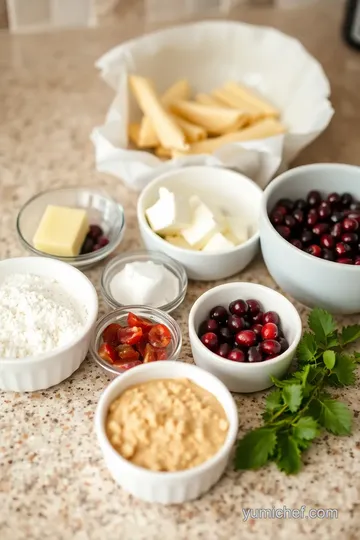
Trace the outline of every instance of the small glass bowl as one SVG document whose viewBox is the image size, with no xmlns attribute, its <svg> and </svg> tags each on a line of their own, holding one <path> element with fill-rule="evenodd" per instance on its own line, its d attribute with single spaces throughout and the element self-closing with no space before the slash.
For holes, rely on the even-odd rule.
<svg viewBox="0 0 360 540">
<path fill-rule="evenodd" d="M 96 324 L 94 330 L 90 343 L 90 352 L 96 363 L 104 369 L 105 371 L 114 375 L 118 375 L 126 371 L 121 368 L 108 363 L 99 356 L 98 352 L 99 348 L 102 343 L 102 333 L 109 324 L 113 323 L 117 323 L 125 326 L 127 321 L 127 316 L 130 311 L 140 317 L 148 319 L 156 324 L 164 324 L 170 331 L 172 339 L 170 344 L 167 349 L 169 360 L 173 361 L 178 359 L 182 345 L 182 337 L 181 330 L 178 324 L 170 315 L 159 309 L 148 306 L 129 305 L 115 310 L 99 319 Z"/>
<path fill-rule="evenodd" d="M 186 295 L 188 283 L 187 273 L 181 264 L 161 252 L 142 250 L 122 254 L 113 258 L 106 266 L 102 274 L 100 286 L 101 293 L 107 305 L 112 309 L 121 308 L 124 304 L 119 303 L 113 296 L 110 289 L 111 282 L 114 276 L 124 268 L 126 264 L 136 262 L 146 262 L 150 261 L 157 264 L 161 264 L 175 275 L 179 284 L 179 294 L 173 301 L 161 306 L 157 306 L 157 309 L 170 313 L 180 306 Z"/>
<path fill-rule="evenodd" d="M 83 269 L 92 266 L 109 255 L 121 242 L 125 228 L 125 220 L 123 208 L 105 193 L 95 189 L 87 188 L 60 188 L 39 193 L 26 202 L 18 214 L 16 225 L 19 238 L 23 246 L 33 254 L 57 259 L 68 263 L 75 267 Z M 74 257 L 64 257 L 47 254 L 36 249 L 33 244 L 33 238 L 47 205 L 53 205 L 80 208 L 86 210 L 90 224 L 96 224 L 100 226 L 109 240 L 108 244 L 99 250 L 86 254 L 81 254 Z"/>
</svg>

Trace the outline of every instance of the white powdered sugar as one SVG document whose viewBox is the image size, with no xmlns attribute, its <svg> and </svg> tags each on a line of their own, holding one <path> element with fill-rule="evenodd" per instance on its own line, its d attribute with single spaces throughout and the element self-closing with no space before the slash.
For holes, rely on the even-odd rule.
<svg viewBox="0 0 360 540">
<path fill-rule="evenodd" d="M 75 301 L 63 287 L 55 279 L 31 274 L 15 274 L 6 278 L 0 285 L 0 358 L 23 358 L 29 356 L 35 356 L 46 351 L 50 351 L 71 341 L 81 330 L 84 324 L 83 317 L 76 305 Z"/>
</svg>

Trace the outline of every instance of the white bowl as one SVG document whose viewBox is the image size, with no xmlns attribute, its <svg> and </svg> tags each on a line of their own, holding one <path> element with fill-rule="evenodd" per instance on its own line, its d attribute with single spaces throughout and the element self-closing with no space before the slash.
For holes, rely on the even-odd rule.
<svg viewBox="0 0 360 540">
<path fill-rule="evenodd" d="M 97 318 L 98 308 L 98 301 L 96 292 L 94 287 L 87 277 L 80 271 L 66 263 L 46 257 L 25 257 L 21 258 L 6 259 L 0 262 L 0 284 L 8 276 L 12 274 L 33 274 L 55 279 L 80 305 L 84 306 L 87 313 L 85 323 L 80 334 L 66 344 L 51 351 L 34 356 L 22 358 L 0 358 L 0 390 L 21 392 L 45 389 L 60 383 L 78 369 L 80 365 L 85 358 L 88 350 L 92 331 Z"/>
<path fill-rule="evenodd" d="M 304 198 L 310 190 L 318 190 L 324 194 L 349 192 L 360 202 L 360 168 L 355 166 L 340 164 L 312 164 L 292 169 L 281 175 L 266 188 L 262 202 L 260 224 L 262 253 L 269 272 L 273 278 L 282 289 L 304 305 L 320 307 L 334 313 L 350 314 L 360 312 L 360 267 L 328 261 L 310 255 L 295 247 L 280 236 L 269 220 L 268 213 L 280 198 L 288 198 L 293 199 Z"/>
<path fill-rule="evenodd" d="M 300 317 L 296 309 L 284 296 L 269 288 L 258 284 L 242 282 L 234 282 L 217 286 L 204 293 L 192 306 L 189 316 L 189 333 L 191 348 L 195 363 L 202 368 L 210 372 L 221 380 L 231 392 L 249 393 L 263 390 L 272 386 L 271 375 L 281 379 L 289 369 L 302 333 L 302 325 Z M 256 299 L 261 303 L 265 311 L 275 311 L 279 314 L 284 334 L 289 344 L 289 348 L 276 358 L 258 363 L 240 363 L 225 359 L 212 352 L 204 346 L 198 336 L 199 325 L 207 319 L 210 311 L 214 306 L 221 305 L 227 308 L 230 303 L 237 299 Z"/>
<path fill-rule="evenodd" d="M 137 214 L 141 236 L 147 249 L 162 252 L 181 263 L 184 267 L 190 279 L 203 280 L 213 280 L 224 279 L 241 271 L 248 265 L 257 253 L 259 244 L 258 219 L 262 191 L 255 183 L 245 176 L 230 170 L 205 166 L 194 166 L 181 169 L 171 170 L 155 179 L 143 190 L 139 197 L 137 207 Z M 250 222 L 252 236 L 244 243 L 229 250 L 217 253 L 189 250 L 172 245 L 154 232 L 149 225 L 144 212 L 156 202 L 159 196 L 159 189 L 161 185 L 184 195 L 198 194 L 203 200 L 211 202 L 224 208 L 234 215 L 244 216 Z"/>
<path fill-rule="evenodd" d="M 114 380 L 106 389 L 100 398 L 95 415 L 95 428 L 99 443 L 107 466 L 113 478 L 124 490 L 145 501 L 166 504 L 175 504 L 195 499 L 207 491 L 219 480 L 225 469 L 238 432 L 238 415 L 235 403 L 230 393 L 220 381 L 210 374 L 193 365 L 180 362 L 165 361 L 157 363 L 144 364 L 134 368 Z M 173 472 L 155 472 L 135 465 L 123 458 L 112 446 L 107 437 L 105 429 L 105 422 L 110 404 L 126 389 L 132 385 L 159 378 L 187 378 L 213 394 L 223 406 L 229 422 L 229 430 L 223 446 L 212 458 L 200 465 L 183 471 Z"/>
</svg>

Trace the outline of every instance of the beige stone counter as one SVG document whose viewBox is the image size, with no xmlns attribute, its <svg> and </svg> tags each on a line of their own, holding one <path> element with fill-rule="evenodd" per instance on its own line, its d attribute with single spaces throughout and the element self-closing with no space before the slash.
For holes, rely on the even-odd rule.
<svg viewBox="0 0 360 540">
<path fill-rule="evenodd" d="M 1 393 L 0 399 L 0 540 L 155 540 L 159 539 L 250 540 L 319 538 L 326 540 L 359 538 L 360 440 L 359 424 L 360 386 L 342 393 L 355 412 L 354 434 L 347 438 L 324 437 L 318 440 L 306 455 L 304 470 L 296 477 L 286 477 L 271 466 L 257 472 L 234 473 L 231 466 L 216 487 L 200 500 L 182 506 L 166 508 L 142 503 L 129 496 L 115 485 L 105 467 L 93 434 L 93 417 L 98 397 L 110 380 L 89 357 L 70 379 L 50 390 L 31 394 Z M 25 255 L 17 241 L 15 223 L 17 211 L 26 200 L 40 190 L 65 185 L 105 186 L 125 207 L 128 226 L 125 239 L 119 250 L 129 250 L 139 246 L 135 209 L 136 195 L 126 190 L 118 180 L 96 173 L 89 133 L 94 125 L 101 123 L 112 95 L 100 80 L 93 66 L 95 59 L 112 46 L 144 29 L 136 11 L 126 11 L 114 25 L 93 30 L 75 31 L 54 35 L 9 37 L 6 33 L 0 34 L 0 257 Z M 360 87 L 360 54 L 347 49 L 340 37 L 341 1 L 325 0 L 315 8 L 284 11 L 262 8 L 239 11 L 233 17 L 255 23 L 272 25 L 299 38 L 319 60 L 330 78 L 336 115 L 328 131 L 299 157 L 297 163 L 332 161 L 359 163 Z M 304 504 L 310 507 L 338 508 L 338 520 L 243 520 L 242 508 L 299 507 Z M 259 424 L 264 398 L 263 394 L 237 397 L 240 416 L 240 433 Z M 187 313 L 194 300 L 212 284 L 191 283 L 185 303 L 175 314 L 184 332 L 183 360 L 191 362 L 187 333 Z M 241 276 L 241 280 L 249 280 L 275 286 L 259 257 Z M 101 265 L 87 273 L 98 287 Z M 299 309 L 306 320 L 306 310 L 298 305 Z"/>
</svg>

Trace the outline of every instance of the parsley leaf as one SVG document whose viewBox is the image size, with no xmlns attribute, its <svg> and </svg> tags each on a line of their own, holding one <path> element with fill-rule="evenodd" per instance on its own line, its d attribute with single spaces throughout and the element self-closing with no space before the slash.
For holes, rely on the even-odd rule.
<svg viewBox="0 0 360 540">
<path fill-rule="evenodd" d="M 296 412 L 299 408 L 301 404 L 302 398 L 302 389 L 300 384 L 292 384 L 285 387 L 282 392 L 284 401 L 288 406 L 291 412 Z"/>
<path fill-rule="evenodd" d="M 319 428 L 318 423 L 315 419 L 310 416 L 304 416 L 298 420 L 293 429 L 293 433 L 296 439 L 300 439 L 311 440 L 317 436 L 319 432 Z"/>
<path fill-rule="evenodd" d="M 259 428 L 249 432 L 238 442 L 236 450 L 235 461 L 235 467 L 237 470 L 246 469 L 258 469 L 268 462 L 275 449 L 277 439 L 276 436 L 276 430 L 267 428 Z"/>
<path fill-rule="evenodd" d="M 314 335 L 308 332 L 305 332 L 302 337 L 297 348 L 297 357 L 300 362 L 311 362 L 315 360 L 315 355 L 317 348 L 315 337 Z"/>
<path fill-rule="evenodd" d="M 326 350 L 323 354 L 323 359 L 324 363 L 329 370 L 331 370 L 334 368 L 336 360 L 336 356 L 334 351 L 330 350 Z"/>
<path fill-rule="evenodd" d="M 335 384 L 341 386 L 352 385 L 355 381 L 355 375 L 356 363 L 353 358 L 345 354 L 338 354 L 337 357 L 336 363 L 333 369 L 333 375 L 335 378 Z"/>
<path fill-rule="evenodd" d="M 320 342 L 320 344 L 325 344 L 329 336 L 335 332 L 335 323 L 333 318 L 328 312 L 324 310 L 319 308 L 314 308 L 311 312 L 308 319 L 308 323 L 310 328 L 313 332 L 315 336 L 317 342 Z"/>
<path fill-rule="evenodd" d="M 280 389 L 279 391 L 278 389 L 273 391 L 267 396 L 266 401 L 266 410 L 268 411 L 272 411 L 276 409 L 282 405 L 282 399 Z"/>
<path fill-rule="evenodd" d="M 294 474 L 300 471 L 301 465 L 300 451 L 296 440 L 291 436 L 281 435 L 283 436 L 279 436 L 278 441 L 277 448 L 279 456 L 277 464 L 279 469 L 288 474 Z"/>
<path fill-rule="evenodd" d="M 320 401 L 321 406 L 320 423 L 330 432 L 336 435 L 347 435 L 351 433 L 352 417 L 351 412 L 346 404 L 337 401 L 333 399 L 324 399 Z"/>
<path fill-rule="evenodd" d="M 360 337 L 360 325 L 354 324 L 356 325 L 353 325 L 347 326 L 343 328 L 341 333 L 340 336 L 341 345 L 344 346 L 350 343 L 359 339 Z"/>
</svg>

